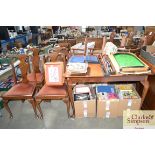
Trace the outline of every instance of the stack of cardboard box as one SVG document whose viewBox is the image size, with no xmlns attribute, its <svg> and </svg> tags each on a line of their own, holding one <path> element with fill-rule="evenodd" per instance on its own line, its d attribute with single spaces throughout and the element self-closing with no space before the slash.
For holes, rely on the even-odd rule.
<svg viewBox="0 0 155 155">
<path fill-rule="evenodd" d="M 128 109 L 133 110 L 139 110 L 141 105 L 141 99 L 137 92 L 132 84 L 127 84 L 107 85 L 100 84 L 95 86 L 95 88 L 91 85 L 76 85 L 74 89 L 74 96 L 75 116 L 76 118 L 91 117 L 106 118 L 110 118 L 114 117 L 123 116 L 123 111 Z"/>
</svg>

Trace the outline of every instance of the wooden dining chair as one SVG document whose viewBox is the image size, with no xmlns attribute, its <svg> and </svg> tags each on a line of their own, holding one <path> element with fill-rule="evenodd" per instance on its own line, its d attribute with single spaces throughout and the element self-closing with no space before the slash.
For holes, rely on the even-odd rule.
<svg viewBox="0 0 155 155">
<path fill-rule="evenodd" d="M 146 37 L 147 37 L 147 45 L 152 45 L 154 41 L 155 37 L 155 33 L 154 32 L 150 32 Z"/>
<path fill-rule="evenodd" d="M 116 35 L 116 32 L 112 32 L 110 35 L 110 42 L 114 43 L 114 39 Z"/>
<path fill-rule="evenodd" d="M 120 47 L 123 48 L 126 46 L 127 40 L 127 36 L 123 36 L 121 42 Z"/>
<path fill-rule="evenodd" d="M 68 61 L 71 55 L 70 50 L 69 52 L 68 48 L 64 47 L 57 47 L 53 49 L 53 52 L 60 53 L 64 54 L 66 59 L 66 61 Z"/>
<path fill-rule="evenodd" d="M 138 46 L 133 44 L 131 40 L 133 39 L 126 37 L 128 36 L 123 36 L 121 42 L 120 47 L 117 48 L 120 49 L 118 48 L 123 48 L 125 49 L 120 51 L 123 52 L 127 52 L 136 54 L 138 56 L 140 53 L 140 49 L 142 49 Z"/>
<path fill-rule="evenodd" d="M 19 67 L 21 71 L 21 75 L 22 79 L 21 81 L 17 83 L 17 77 L 16 79 L 15 69 L 13 64 L 11 64 L 12 68 L 14 83 L 13 87 L 2 96 L 3 100 L 3 102 L 5 109 L 9 112 L 10 116 L 10 118 L 13 118 L 13 115 L 8 105 L 9 101 L 16 100 L 21 100 L 23 101 L 28 100 L 32 105 L 35 115 L 36 116 L 38 116 L 37 113 L 35 105 L 35 99 L 33 97 L 35 92 L 36 86 L 35 82 L 29 82 L 27 78 L 28 68 L 29 70 L 28 56 L 24 54 L 25 55 L 21 55 L 18 57 L 20 61 Z"/>
<path fill-rule="evenodd" d="M 32 50 L 31 48 L 32 54 L 33 52 L 32 56 L 29 56 L 32 61 L 32 68 L 30 72 L 27 76 L 27 79 L 31 82 L 36 82 L 37 86 L 37 90 L 38 90 L 43 86 L 44 82 L 44 75 L 45 74 L 41 73 L 40 66 L 38 65 L 42 64 L 39 56 L 39 50 L 37 48 L 33 48 Z"/>
<path fill-rule="evenodd" d="M 87 48 L 88 41 L 87 36 L 84 40 L 84 48 L 72 48 L 71 50 L 71 54 L 74 55 L 87 55 Z M 92 50 L 90 47 L 88 50 L 90 50 L 90 53 L 92 53 L 91 49 Z M 81 51 L 82 52 L 77 52 L 77 51 Z"/>
<path fill-rule="evenodd" d="M 107 41 L 107 37 L 105 35 L 102 40 L 102 44 L 101 49 L 92 49 L 92 51 L 91 55 L 96 55 L 97 56 L 104 55 L 104 49 Z"/>
<path fill-rule="evenodd" d="M 71 45 L 70 43 L 65 42 L 63 43 L 59 43 L 57 44 L 61 47 L 65 47 L 68 51 L 70 51 Z"/>
<path fill-rule="evenodd" d="M 67 86 L 67 84 L 65 83 L 62 85 L 55 86 L 55 85 L 48 86 L 45 80 L 45 84 L 44 85 L 40 90 L 35 97 L 36 102 L 36 106 L 38 110 L 40 113 L 40 118 L 43 119 L 43 115 L 42 110 L 40 104 L 41 104 L 43 100 L 63 100 L 65 104 L 66 104 L 68 117 L 70 117 L 70 104 Z M 48 57 L 51 62 L 55 62 L 59 61 L 59 62 L 61 61 L 64 62 L 64 63 L 64 68 L 66 68 L 66 61 L 65 63 L 64 61 L 66 60 L 64 54 L 60 53 L 51 53 Z"/>
<path fill-rule="evenodd" d="M 126 46 L 133 46 L 134 44 L 134 39 L 133 41 L 134 33 L 132 32 L 133 31 L 129 32 L 128 37 L 127 35 Z"/>
<path fill-rule="evenodd" d="M 155 39 L 155 33 L 154 32 L 150 32 L 150 33 L 140 38 L 140 43 L 139 44 L 141 47 L 149 45 L 152 45 Z"/>
</svg>

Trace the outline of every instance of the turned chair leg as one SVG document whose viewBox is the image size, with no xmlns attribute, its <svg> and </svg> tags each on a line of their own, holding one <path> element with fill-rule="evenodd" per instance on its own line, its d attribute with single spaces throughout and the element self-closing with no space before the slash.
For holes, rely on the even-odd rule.
<svg viewBox="0 0 155 155">
<path fill-rule="evenodd" d="M 31 103 L 34 111 L 35 115 L 36 118 L 40 118 L 39 117 L 37 113 L 35 100 L 33 99 L 31 99 L 27 100 Z"/>
<path fill-rule="evenodd" d="M 63 100 L 67 107 L 67 110 L 68 118 L 70 118 L 70 103 L 68 97 L 64 98 Z"/>
<path fill-rule="evenodd" d="M 8 105 L 9 100 L 3 100 L 3 104 L 5 108 L 9 113 L 10 114 L 10 118 L 13 118 L 13 115 Z"/>
<path fill-rule="evenodd" d="M 36 106 L 40 114 L 40 119 L 43 119 L 43 115 L 42 110 L 40 106 L 40 104 L 42 100 L 38 99 L 40 100 L 36 99 Z"/>
</svg>

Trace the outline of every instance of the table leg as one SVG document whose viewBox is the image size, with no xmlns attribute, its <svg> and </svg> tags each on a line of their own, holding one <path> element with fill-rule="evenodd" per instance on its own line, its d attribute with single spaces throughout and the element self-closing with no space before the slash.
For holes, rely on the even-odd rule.
<svg viewBox="0 0 155 155">
<path fill-rule="evenodd" d="M 75 117 L 75 111 L 73 98 L 72 91 L 73 93 L 72 86 L 72 82 L 68 79 L 67 78 L 68 91 L 68 93 L 70 101 L 72 107 L 72 111 L 73 111 L 72 117 Z"/>
<path fill-rule="evenodd" d="M 141 106 L 141 108 L 144 101 L 148 91 L 149 87 L 149 83 L 148 78 L 147 79 L 146 77 L 144 81 L 140 81 L 141 83 L 144 87 L 142 94 Z"/>
</svg>

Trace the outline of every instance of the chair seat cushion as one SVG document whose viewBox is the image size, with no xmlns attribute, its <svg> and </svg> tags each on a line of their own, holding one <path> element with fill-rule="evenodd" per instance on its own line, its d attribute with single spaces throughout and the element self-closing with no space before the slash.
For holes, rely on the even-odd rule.
<svg viewBox="0 0 155 155">
<path fill-rule="evenodd" d="M 36 80 L 35 78 L 35 74 L 33 73 L 31 73 L 27 75 L 27 79 L 32 82 L 35 82 L 37 79 L 37 82 L 42 82 L 44 78 L 42 73 L 36 73 Z"/>
<path fill-rule="evenodd" d="M 24 96 L 31 97 L 33 94 L 35 90 L 36 84 L 34 83 L 21 83 L 14 85 L 10 90 L 3 95 L 3 97 L 14 97 L 18 96 L 23 97 Z"/>
<path fill-rule="evenodd" d="M 67 94 L 67 88 L 65 84 L 62 86 L 48 86 L 45 84 L 41 89 L 36 96 L 36 97 L 40 98 L 38 97 L 54 96 L 66 96 Z"/>
</svg>

